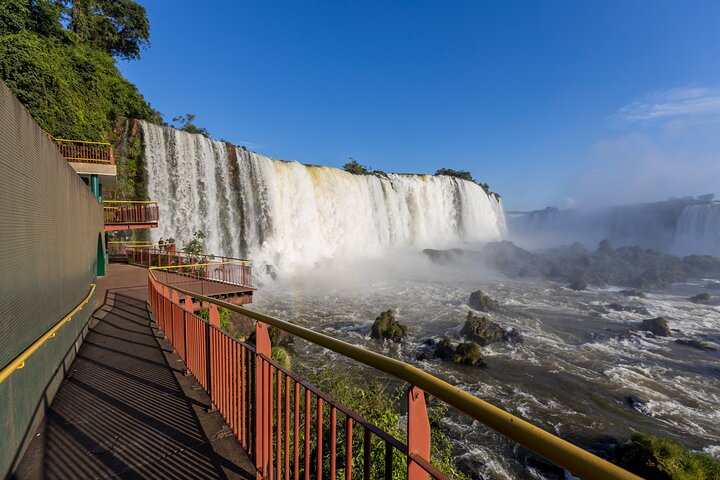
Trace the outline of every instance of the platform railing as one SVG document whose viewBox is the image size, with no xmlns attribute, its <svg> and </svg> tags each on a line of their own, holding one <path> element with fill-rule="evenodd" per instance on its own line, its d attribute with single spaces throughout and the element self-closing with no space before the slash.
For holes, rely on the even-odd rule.
<svg viewBox="0 0 720 480">
<path fill-rule="evenodd" d="M 159 210 L 158 203 L 154 201 L 136 201 L 114 200 L 103 200 L 104 216 L 104 224 L 109 226 L 116 225 L 120 226 L 125 225 L 157 225 L 159 218 Z"/>
<path fill-rule="evenodd" d="M 93 142 L 89 141 L 64 139 L 51 137 L 52 140 L 56 145 L 65 159 L 70 162 L 88 163 L 92 163 L 110 165 L 115 165 L 113 148 L 111 144 L 106 142 Z"/>
<path fill-rule="evenodd" d="M 152 246 L 157 247 L 160 245 L 147 241 L 133 241 L 113 240 L 108 241 L 108 254 L 111 256 L 126 256 L 126 248 L 131 247 L 150 247 Z"/>
<path fill-rule="evenodd" d="M 188 254 L 177 250 L 176 244 L 167 244 L 137 245 L 125 246 L 125 252 L 127 263 L 148 267 L 168 267 L 157 271 L 157 275 L 163 275 L 163 280 L 181 288 L 187 288 L 193 283 L 199 286 L 206 286 L 211 283 L 221 284 L 246 288 L 253 288 L 253 279 L 252 262 L 245 259 L 201 253 L 197 254 Z"/>
<path fill-rule="evenodd" d="M 186 365 L 205 390 L 242 445 L 254 459 L 258 478 L 331 478 L 405 478 L 416 480 L 449 478 L 430 464 L 431 438 L 425 399 L 425 392 L 581 478 L 594 479 L 640 479 L 633 474 L 411 365 L 347 343 L 274 317 L 162 282 L 158 277 L 158 268 L 150 268 L 148 278 L 149 301 L 156 321 Z M 407 444 L 393 437 L 329 397 L 307 381 L 290 372 L 272 360 L 268 326 L 274 327 L 400 379 L 408 384 L 407 407 Z M 218 307 L 223 307 L 255 321 L 255 346 L 234 339 L 221 331 Z M 198 300 L 209 310 L 209 321 L 205 321 L 192 311 Z M 401 457 L 402 472 L 398 470 L 395 454 Z"/>
</svg>

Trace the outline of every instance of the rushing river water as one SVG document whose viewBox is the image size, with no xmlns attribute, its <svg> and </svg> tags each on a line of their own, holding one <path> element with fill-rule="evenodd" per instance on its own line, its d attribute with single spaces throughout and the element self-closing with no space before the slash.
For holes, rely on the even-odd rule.
<svg viewBox="0 0 720 480">
<path fill-rule="evenodd" d="M 636 430 L 679 440 L 692 449 L 718 454 L 720 442 L 720 352 L 699 350 L 675 343 L 675 339 L 696 339 L 716 348 L 720 347 L 720 307 L 716 304 L 698 305 L 688 301 L 688 296 L 720 286 L 708 281 L 673 286 L 669 291 L 648 293 L 646 299 L 623 297 L 618 288 L 590 289 L 580 293 L 550 281 L 509 280 L 467 265 L 462 269 L 438 266 L 429 262 L 423 255 L 397 253 L 391 263 L 383 259 L 339 265 L 335 264 L 304 274 L 278 280 L 259 289 L 252 307 L 359 345 L 415 364 L 479 397 L 588 448 L 601 448 L 611 438 L 625 439 Z M 471 291 L 482 289 L 500 302 L 499 309 L 487 315 L 494 321 L 522 332 L 523 344 L 495 344 L 482 348 L 488 368 L 457 366 L 438 360 L 416 362 L 424 339 L 448 336 L 457 342 L 469 308 L 466 304 Z M 483 478 L 542 478 L 543 473 L 524 460 L 523 450 L 484 427 L 457 415 L 448 416 L 445 426 L 458 445 L 459 461 Z M 368 335 L 374 318 L 389 307 L 396 311 L 397 320 L 409 327 L 409 338 L 399 344 L 374 340 Z M 295 349 L 303 362 L 319 367 L 344 363 L 331 352 L 321 352 L 298 342 Z M 673 337 L 656 337 L 638 328 L 642 318 L 668 317 Z M 650 315 L 607 310 L 608 303 L 645 307 Z M 628 404 L 626 398 L 633 394 L 645 401 L 645 415 Z"/>
</svg>

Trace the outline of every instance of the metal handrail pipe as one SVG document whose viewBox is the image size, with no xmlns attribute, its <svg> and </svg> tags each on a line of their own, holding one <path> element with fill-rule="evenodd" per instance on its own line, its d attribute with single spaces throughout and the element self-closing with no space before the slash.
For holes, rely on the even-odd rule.
<svg viewBox="0 0 720 480">
<path fill-rule="evenodd" d="M 79 304 L 67 315 L 57 323 L 47 332 L 37 340 L 0 371 L 0 384 L 4 381 L 15 371 L 24 367 L 25 361 L 43 345 L 46 341 L 55 336 L 58 330 L 72 319 L 90 300 L 96 288 L 96 284 L 90 284 L 90 291 L 84 300 Z"/>
<path fill-rule="evenodd" d="M 503 435 L 578 476 L 584 479 L 597 480 L 615 479 L 620 480 L 640 480 L 641 478 L 577 446 L 466 392 L 414 366 L 405 363 L 311 330 L 253 310 L 166 284 L 155 277 L 154 270 L 159 268 L 151 267 L 149 272 L 157 282 L 182 294 L 192 296 L 197 299 L 215 304 L 285 331 L 298 337 L 379 370 L 418 387 L 452 407 L 466 414 Z"/>
</svg>

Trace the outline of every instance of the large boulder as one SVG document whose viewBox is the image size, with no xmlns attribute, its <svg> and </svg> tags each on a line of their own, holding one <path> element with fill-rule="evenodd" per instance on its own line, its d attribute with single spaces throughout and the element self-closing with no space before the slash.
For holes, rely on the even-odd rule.
<svg viewBox="0 0 720 480">
<path fill-rule="evenodd" d="M 455 347 L 450 339 L 444 336 L 436 345 L 434 354 L 437 358 L 449 360 L 455 353 Z"/>
<path fill-rule="evenodd" d="M 467 319 L 460 333 L 469 340 L 475 342 L 482 346 L 497 342 L 503 342 L 522 343 L 522 336 L 515 329 L 505 330 L 503 327 L 484 316 L 475 315 L 471 312 L 468 312 Z"/>
<path fill-rule="evenodd" d="M 498 302 L 480 290 L 472 292 L 467 305 L 476 310 L 487 312 L 494 310 L 498 306 Z"/>
<path fill-rule="evenodd" d="M 706 304 L 710 302 L 711 298 L 711 297 L 710 293 L 706 292 L 704 292 L 696 295 L 688 299 L 692 302 L 698 304 Z"/>
<path fill-rule="evenodd" d="M 376 318 L 371 330 L 371 337 L 378 339 L 384 338 L 389 339 L 395 342 L 399 342 L 407 333 L 407 328 L 396 321 L 392 310 L 381 312 L 380 316 Z"/>
<path fill-rule="evenodd" d="M 481 349 L 477 343 L 473 342 L 464 342 L 458 345 L 452 357 L 453 364 L 474 365 L 485 367 L 486 365 L 483 360 Z"/>
<path fill-rule="evenodd" d="M 655 335 L 664 337 L 671 336 L 671 332 L 669 327 L 668 322 L 665 318 L 661 317 L 656 318 L 643 320 L 640 326 L 641 330 L 649 331 Z"/>
<path fill-rule="evenodd" d="M 576 291 L 583 291 L 587 289 L 588 287 L 587 282 L 583 279 L 577 279 L 568 285 L 568 289 L 569 288 Z"/>
</svg>

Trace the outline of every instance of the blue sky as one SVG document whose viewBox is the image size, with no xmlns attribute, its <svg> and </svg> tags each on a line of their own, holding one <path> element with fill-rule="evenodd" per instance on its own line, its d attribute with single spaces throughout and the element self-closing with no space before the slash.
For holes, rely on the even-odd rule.
<svg viewBox="0 0 720 480">
<path fill-rule="evenodd" d="M 412 173 L 432 173 L 442 166 L 467 170 L 503 195 L 506 210 L 624 203 L 720 191 L 720 2 L 612 1 L 467 1 L 326 2 L 141 0 L 151 19 L 151 45 L 139 61 L 121 63 L 121 70 L 167 118 L 190 112 L 216 137 L 244 145 L 271 157 L 340 167 L 349 156 L 378 170 Z"/>
</svg>

